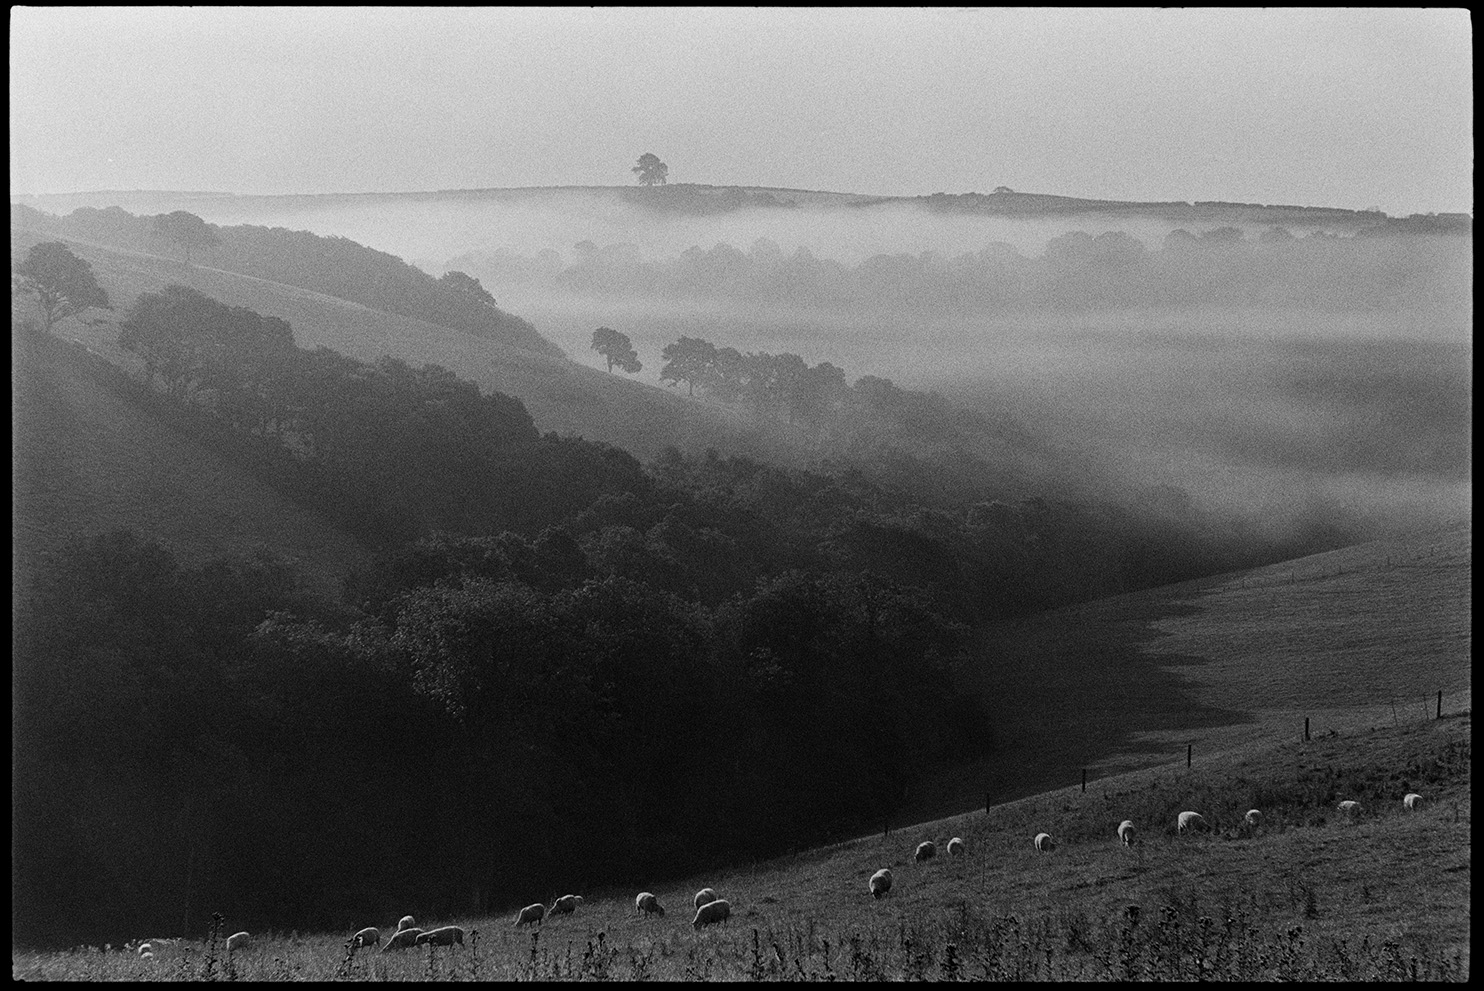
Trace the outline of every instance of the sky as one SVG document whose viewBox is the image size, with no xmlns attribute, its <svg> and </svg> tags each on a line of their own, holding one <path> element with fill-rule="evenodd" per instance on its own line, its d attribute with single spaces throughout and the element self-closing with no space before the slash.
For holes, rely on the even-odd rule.
<svg viewBox="0 0 1484 991">
<path fill-rule="evenodd" d="M 10 13 L 10 180 L 13 193 L 54 193 L 109 189 L 207 190 L 254 194 L 411 191 L 561 185 L 627 185 L 638 156 L 652 151 L 668 164 L 670 181 L 905 195 L 1013 190 L 1121 200 L 1213 200 L 1382 209 L 1391 214 L 1473 211 L 1472 24 L 1465 9 L 511 8 L 11 8 Z"/>
</svg>

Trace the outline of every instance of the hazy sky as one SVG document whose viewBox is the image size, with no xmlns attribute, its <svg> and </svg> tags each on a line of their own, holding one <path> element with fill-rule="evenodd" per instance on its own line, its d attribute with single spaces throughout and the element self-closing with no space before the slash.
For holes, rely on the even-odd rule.
<svg viewBox="0 0 1484 991">
<path fill-rule="evenodd" d="M 1472 26 L 1467 10 L 857 9 L 13 8 L 10 23 L 11 190 L 38 193 L 107 189 L 219 190 L 246 193 L 398 191 L 550 185 L 620 185 L 641 152 L 654 151 L 669 165 L 671 181 L 774 186 L 897 195 L 1012 189 L 1130 200 L 1207 199 L 1385 209 L 1391 213 L 1473 210 Z"/>
</svg>

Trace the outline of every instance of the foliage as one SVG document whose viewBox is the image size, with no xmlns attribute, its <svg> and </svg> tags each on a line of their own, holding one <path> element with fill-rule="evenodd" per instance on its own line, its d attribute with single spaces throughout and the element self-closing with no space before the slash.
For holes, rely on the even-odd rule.
<svg viewBox="0 0 1484 991">
<path fill-rule="evenodd" d="M 632 374 L 641 371 L 643 367 L 629 337 L 608 327 L 599 327 L 593 332 L 591 347 L 606 359 L 607 369 L 610 373 L 616 363 L 624 372 Z"/>
<path fill-rule="evenodd" d="M 222 244 L 213 226 L 208 224 L 200 217 L 185 211 L 176 211 L 154 217 L 150 235 L 169 242 L 182 250 L 185 263 L 190 265 L 192 249 L 210 249 Z"/>
<path fill-rule="evenodd" d="M 36 294 L 42 317 L 42 330 L 49 332 L 56 323 L 90 308 L 111 309 L 106 292 L 98 283 L 88 262 L 76 256 L 62 242 L 45 242 L 33 246 L 15 269 L 20 292 Z"/>
<path fill-rule="evenodd" d="M 645 152 L 638 160 L 637 165 L 630 170 L 636 174 L 640 184 L 647 186 L 663 185 L 667 182 L 668 166 L 652 153 Z"/>
</svg>

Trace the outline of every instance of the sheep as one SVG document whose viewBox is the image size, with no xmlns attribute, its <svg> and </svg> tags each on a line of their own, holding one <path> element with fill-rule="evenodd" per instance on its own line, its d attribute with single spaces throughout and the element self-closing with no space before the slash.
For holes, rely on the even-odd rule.
<svg viewBox="0 0 1484 991">
<path fill-rule="evenodd" d="M 1124 846 L 1131 846 L 1133 842 L 1135 834 L 1135 826 L 1131 820 L 1125 820 L 1117 827 L 1117 835 Z"/>
<path fill-rule="evenodd" d="M 936 856 L 936 845 L 931 841 L 924 841 L 917 846 L 914 855 L 915 862 L 922 862 Z"/>
<path fill-rule="evenodd" d="M 636 911 L 646 916 L 657 913 L 660 917 L 664 917 L 664 910 L 653 893 L 645 891 L 638 894 L 635 900 Z"/>
<path fill-rule="evenodd" d="M 693 900 L 694 907 L 699 908 L 704 905 L 714 901 L 718 900 L 718 896 L 714 889 L 707 887 L 697 892 Z"/>
<path fill-rule="evenodd" d="M 578 895 L 574 895 L 570 897 L 572 897 L 578 906 L 585 904 L 585 897 Z"/>
<path fill-rule="evenodd" d="M 965 853 L 965 844 L 961 837 L 952 837 L 947 844 L 947 851 L 950 856 L 957 856 Z"/>
<path fill-rule="evenodd" d="M 1262 819 L 1262 814 L 1260 810 L 1256 809 L 1251 809 L 1244 815 L 1244 823 L 1248 826 L 1255 829 L 1261 825 Z"/>
<path fill-rule="evenodd" d="M 546 914 L 548 918 L 558 915 L 572 914 L 575 910 L 576 904 L 575 896 L 569 895 L 565 895 L 556 899 Z"/>
<path fill-rule="evenodd" d="M 138 955 L 142 958 L 153 956 L 153 945 L 149 942 L 144 942 L 139 945 L 137 951 Z"/>
<path fill-rule="evenodd" d="M 1359 802 L 1354 800 L 1348 800 L 1338 803 L 1338 809 L 1349 815 L 1358 815 L 1361 811 L 1361 806 Z"/>
<path fill-rule="evenodd" d="M 397 930 L 400 931 L 404 929 L 410 928 L 415 926 L 415 921 L 414 917 L 410 915 L 406 915 L 400 919 L 397 926 Z"/>
<path fill-rule="evenodd" d="M 1409 793 L 1403 798 L 1404 807 L 1408 810 L 1414 811 L 1419 808 L 1422 801 L 1422 795 L 1415 793 Z"/>
<path fill-rule="evenodd" d="M 1193 832 L 1198 829 L 1206 827 L 1206 821 L 1202 815 L 1193 811 L 1185 811 L 1178 814 L 1177 821 L 1177 833 L 1182 835 L 1188 831 Z"/>
<path fill-rule="evenodd" d="M 350 941 L 351 947 L 380 946 L 379 930 L 375 927 L 366 927 L 354 934 Z"/>
<path fill-rule="evenodd" d="M 697 910 L 693 923 L 693 928 L 699 931 L 703 926 L 724 921 L 730 916 L 730 904 L 725 900 L 718 899 L 702 905 Z"/>
<path fill-rule="evenodd" d="M 515 925 L 517 926 L 540 923 L 546 911 L 544 904 L 536 903 L 523 908 L 519 913 Z"/>
<path fill-rule="evenodd" d="M 439 946 L 463 945 L 464 931 L 461 927 L 454 925 L 421 932 L 415 939 L 415 946 L 421 946 L 427 944 Z"/>
<path fill-rule="evenodd" d="M 417 927 L 401 928 L 389 938 L 380 951 L 384 953 L 394 949 L 401 950 L 414 946 L 417 938 L 423 931 Z"/>
<path fill-rule="evenodd" d="M 892 873 L 889 868 L 884 868 L 875 872 L 869 879 L 869 890 L 873 897 L 878 900 L 889 892 L 893 881 Z"/>
<path fill-rule="evenodd" d="M 241 949 L 246 949 L 250 944 L 251 937 L 248 932 L 243 931 L 232 934 L 227 941 L 227 949 L 229 952 Z"/>
<path fill-rule="evenodd" d="M 1036 835 L 1034 839 L 1034 844 L 1037 851 L 1043 853 L 1052 851 L 1055 847 L 1052 837 L 1048 833 L 1042 832 Z"/>
</svg>

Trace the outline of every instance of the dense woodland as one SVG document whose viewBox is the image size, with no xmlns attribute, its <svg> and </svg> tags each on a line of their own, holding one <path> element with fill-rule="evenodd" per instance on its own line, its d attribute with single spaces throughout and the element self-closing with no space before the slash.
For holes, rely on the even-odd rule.
<svg viewBox="0 0 1484 991">
<path fill-rule="evenodd" d="M 375 566 L 347 577 L 342 602 L 313 601 L 285 565 L 266 554 L 193 568 L 128 532 L 87 538 L 45 563 L 15 612 L 14 871 L 17 940 L 31 944 L 118 941 L 145 931 L 198 931 L 216 909 L 250 929 L 341 926 L 371 915 L 511 906 L 607 882 L 638 883 L 880 828 L 926 771 L 994 753 L 994 726 L 956 676 L 986 624 L 1052 606 L 1267 561 L 1342 542 L 1346 535 L 1318 528 L 1281 545 L 1205 517 L 1176 490 L 1153 490 L 1138 507 L 1053 498 L 917 497 L 932 488 L 933 461 L 911 462 L 917 488 L 885 483 L 918 433 L 953 441 L 943 402 L 823 365 L 803 372 L 828 382 L 827 405 L 790 390 L 750 393 L 770 414 L 829 426 L 843 414 L 876 418 L 875 439 L 814 470 L 787 470 L 744 459 L 671 451 L 647 465 L 610 446 L 540 432 L 518 398 L 487 394 L 443 369 L 298 349 L 289 324 L 176 286 L 141 295 L 122 315 L 119 343 L 142 360 L 143 376 L 95 369 L 96 381 L 155 414 L 163 426 L 215 447 L 380 551 Z M 18 365 L 78 358 L 56 338 L 25 322 L 14 327 Z"/>
</svg>

